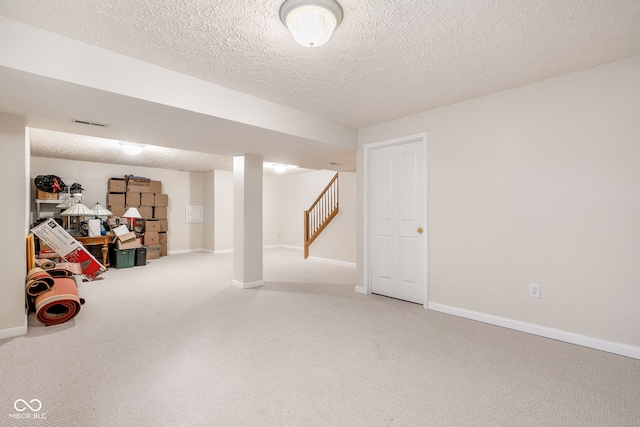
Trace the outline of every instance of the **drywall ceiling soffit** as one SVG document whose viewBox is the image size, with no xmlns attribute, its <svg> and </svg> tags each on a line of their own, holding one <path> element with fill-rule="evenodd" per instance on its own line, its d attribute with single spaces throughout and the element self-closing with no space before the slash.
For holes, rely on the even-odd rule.
<svg viewBox="0 0 640 427">
<path fill-rule="evenodd" d="M 279 0 L 198 1 L 194 0 L 83 1 L 41 0 L 21 1 L 0 2 L 0 14 L 78 40 L 357 128 L 564 74 L 640 54 L 640 3 L 636 0 L 567 0 L 554 2 L 529 0 L 443 1 L 403 0 L 370 1 L 340 0 L 345 16 L 329 43 L 314 50 L 296 44 L 278 18 Z"/>
<path fill-rule="evenodd" d="M 328 144 L 158 104 L 22 72 L 0 66 L 0 111 L 27 116 L 27 124 L 31 129 L 32 155 L 36 156 L 111 163 L 136 164 L 144 166 L 196 171 L 216 169 L 231 169 L 230 156 L 248 154 L 262 155 L 265 161 L 290 164 L 310 169 L 327 169 L 343 171 L 355 170 L 355 151 L 344 149 Z M 155 156 L 122 157 L 119 149 L 114 151 L 106 149 L 114 141 L 127 141 L 174 149 L 151 151 Z M 105 128 L 75 123 L 74 118 L 108 124 Z M 193 152 L 203 153 L 199 158 Z M 88 136 L 83 142 L 81 135 Z M 339 163 L 335 167 L 328 163 Z"/>
</svg>

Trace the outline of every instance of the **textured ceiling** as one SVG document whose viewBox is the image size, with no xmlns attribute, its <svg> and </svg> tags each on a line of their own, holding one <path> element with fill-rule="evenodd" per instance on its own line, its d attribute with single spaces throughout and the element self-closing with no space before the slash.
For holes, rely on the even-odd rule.
<svg viewBox="0 0 640 427">
<path fill-rule="evenodd" d="M 326 45 L 312 49 L 296 45 L 277 15 L 282 0 L 98 0 L 71 1 L 55 0 L 0 0 L 1 15 L 135 58 L 357 128 L 488 94 L 640 54 L 640 1 L 636 0 L 340 0 L 345 19 Z"/>
</svg>

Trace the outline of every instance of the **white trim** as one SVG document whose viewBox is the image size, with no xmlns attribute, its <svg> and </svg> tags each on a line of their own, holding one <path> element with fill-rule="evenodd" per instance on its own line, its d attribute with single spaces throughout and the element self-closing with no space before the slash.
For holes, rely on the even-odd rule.
<svg viewBox="0 0 640 427">
<path fill-rule="evenodd" d="M 263 250 L 274 249 L 280 248 L 282 246 L 280 245 L 265 245 L 264 247 L 263 245 Z"/>
<path fill-rule="evenodd" d="M 217 254 L 222 254 L 233 253 L 233 249 L 222 249 L 220 250 L 216 250 L 212 253 Z"/>
<path fill-rule="evenodd" d="M 27 334 L 28 330 L 28 324 L 27 313 L 25 315 L 24 325 L 12 328 L 9 328 L 0 330 L 0 339 L 3 339 L 15 337 Z"/>
<path fill-rule="evenodd" d="M 280 248 L 289 249 L 294 250 L 303 251 L 304 248 L 301 246 L 283 245 L 279 245 Z"/>
<path fill-rule="evenodd" d="M 167 254 L 170 255 L 184 254 L 191 253 L 195 253 L 204 251 L 203 247 L 199 249 L 192 249 L 178 250 L 168 251 Z"/>
<path fill-rule="evenodd" d="M 424 307 L 427 308 L 428 300 L 428 270 L 429 262 L 428 245 L 430 229 L 429 227 L 428 192 L 428 157 L 427 132 L 420 133 L 372 143 L 363 145 L 363 163 L 364 167 L 363 180 L 364 195 L 363 200 L 363 245 L 364 249 L 363 258 L 363 286 L 356 286 L 356 292 L 367 294 L 371 293 L 370 265 L 371 253 L 371 248 L 369 243 L 371 230 L 370 222 L 371 208 L 370 203 L 371 159 L 373 150 L 379 148 L 413 142 L 422 142 L 424 169 L 424 197 L 423 214 L 426 234 L 423 239 L 424 243 L 424 258 L 426 261 L 424 267 Z"/>
<path fill-rule="evenodd" d="M 232 284 L 237 287 L 244 289 L 248 289 L 263 286 L 265 281 L 261 280 L 249 282 L 241 282 L 237 280 L 233 279 Z"/>
<path fill-rule="evenodd" d="M 356 263 L 343 261 L 324 258 L 310 256 L 308 259 L 316 261 L 323 262 L 331 264 L 338 265 L 355 268 L 356 267 Z"/>
<path fill-rule="evenodd" d="M 168 251 L 167 254 L 168 255 L 186 254 L 189 253 L 218 253 L 214 251 L 209 249 L 201 248 L 197 248 L 195 249 L 188 249 L 180 250 Z"/>
<path fill-rule="evenodd" d="M 582 346 L 594 349 L 612 353 L 636 359 L 640 359 L 640 347 L 628 345 L 600 339 L 565 331 L 502 317 L 436 303 L 429 303 L 427 308 L 431 310 L 502 327 Z"/>
</svg>

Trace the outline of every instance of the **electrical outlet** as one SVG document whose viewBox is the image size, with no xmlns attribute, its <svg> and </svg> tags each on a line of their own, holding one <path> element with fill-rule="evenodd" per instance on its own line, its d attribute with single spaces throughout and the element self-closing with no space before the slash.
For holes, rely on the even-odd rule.
<svg viewBox="0 0 640 427">
<path fill-rule="evenodd" d="M 541 294 L 541 286 L 538 284 L 530 284 L 529 292 L 529 296 L 532 297 L 536 298 L 540 298 Z"/>
</svg>

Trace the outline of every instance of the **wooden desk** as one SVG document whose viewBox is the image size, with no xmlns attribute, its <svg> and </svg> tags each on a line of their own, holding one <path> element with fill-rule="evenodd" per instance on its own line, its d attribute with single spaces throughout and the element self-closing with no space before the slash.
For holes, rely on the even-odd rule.
<svg viewBox="0 0 640 427">
<path fill-rule="evenodd" d="M 105 267 L 109 267 L 108 259 L 108 255 L 109 245 L 112 241 L 115 235 L 109 232 L 107 235 L 101 236 L 92 237 L 84 236 L 75 236 L 73 237 L 85 246 L 89 246 L 102 245 L 102 263 Z"/>
</svg>

